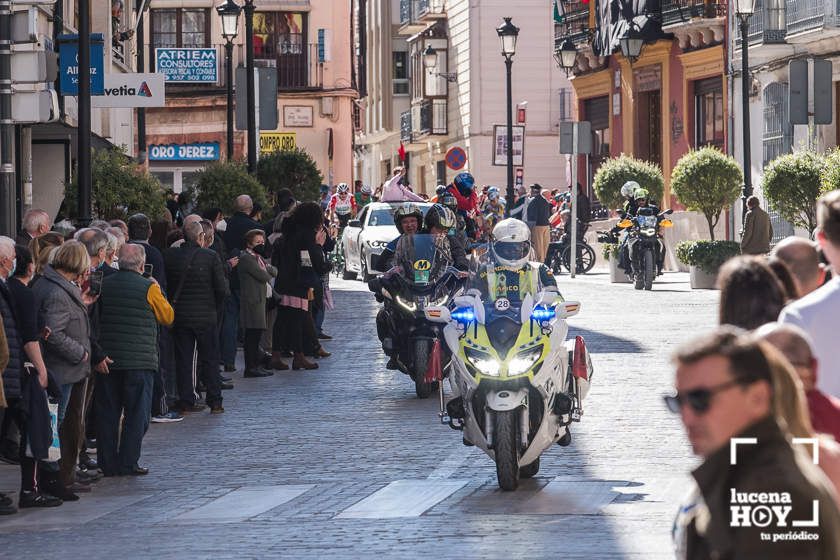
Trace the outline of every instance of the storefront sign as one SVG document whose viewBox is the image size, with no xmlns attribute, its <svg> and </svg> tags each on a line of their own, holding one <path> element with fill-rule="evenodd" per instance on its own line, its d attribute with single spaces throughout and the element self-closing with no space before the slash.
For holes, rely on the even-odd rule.
<svg viewBox="0 0 840 560">
<path fill-rule="evenodd" d="M 313 127 L 313 106 L 293 106 L 287 105 L 283 107 L 283 111 L 284 127 Z"/>
<path fill-rule="evenodd" d="M 92 107 L 165 107 L 165 80 L 163 75 L 151 73 L 110 73 L 105 76 L 104 95 L 92 98 Z"/>
<path fill-rule="evenodd" d="M 506 125 L 494 125 L 493 146 L 494 153 L 493 166 L 507 166 L 507 129 Z M 513 141 L 512 145 L 513 165 L 519 167 L 524 166 L 524 152 L 525 126 L 514 125 L 512 129 L 513 133 Z"/>
<path fill-rule="evenodd" d="M 294 150 L 296 147 L 296 133 L 292 132 L 264 132 L 260 134 L 259 150 L 261 155 L 268 155 L 279 151 Z"/>
<path fill-rule="evenodd" d="M 176 83 L 215 83 L 219 82 L 218 71 L 218 54 L 216 48 L 155 48 L 155 71 L 165 76 L 167 82 Z"/>
<path fill-rule="evenodd" d="M 149 161 L 212 161 L 220 159 L 220 149 L 218 143 L 197 143 L 193 144 L 185 144 L 153 145 L 149 146 Z"/>
<path fill-rule="evenodd" d="M 60 79 L 61 95 L 78 95 L 79 78 L 78 49 L 78 35 L 62 35 L 58 37 L 59 47 Z M 104 85 L 104 39 L 102 34 L 90 34 L 90 95 L 103 95 Z"/>
</svg>

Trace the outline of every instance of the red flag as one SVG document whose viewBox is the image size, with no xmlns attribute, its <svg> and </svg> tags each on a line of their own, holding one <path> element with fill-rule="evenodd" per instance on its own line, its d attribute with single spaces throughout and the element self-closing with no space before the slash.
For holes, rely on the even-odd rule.
<svg viewBox="0 0 840 560">
<path fill-rule="evenodd" d="M 442 353 L 440 340 L 436 339 L 433 344 L 433 346 L 424 380 L 424 383 L 431 383 L 437 381 L 441 381 L 443 378 L 442 365 Z"/>
<path fill-rule="evenodd" d="M 404 163 L 406 156 L 406 151 L 404 146 L 402 142 L 400 142 L 400 146 L 398 152 L 399 160 Z"/>
</svg>

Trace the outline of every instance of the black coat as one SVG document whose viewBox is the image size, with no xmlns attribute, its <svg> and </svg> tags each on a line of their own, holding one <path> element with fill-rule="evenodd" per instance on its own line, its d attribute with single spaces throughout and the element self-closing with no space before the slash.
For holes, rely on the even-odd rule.
<svg viewBox="0 0 840 560">
<path fill-rule="evenodd" d="M 26 431 L 33 458 L 43 460 L 48 459 L 48 454 L 53 438 L 50 415 L 47 398 L 47 391 L 40 386 L 37 375 L 28 375 L 24 373 L 22 380 L 22 407 L 26 416 Z"/>
<path fill-rule="evenodd" d="M 263 225 L 241 212 L 235 213 L 226 221 L 227 225 L 222 237 L 228 252 L 228 257 L 232 256 L 229 252 L 245 250 L 245 235 L 249 230 L 258 229 L 265 231 Z"/>
<path fill-rule="evenodd" d="M 145 241 L 137 240 L 131 240 L 130 243 L 141 245 L 144 247 L 146 256 L 146 263 L 153 266 L 152 276 L 158 283 L 165 296 L 167 292 L 167 286 L 165 266 L 163 256 L 160 250 Z"/>
<path fill-rule="evenodd" d="M 21 336 L 13 297 L 5 282 L 0 281 L 0 313 L 3 323 L 9 351 L 9 362 L 2 376 L 2 382 L 6 399 L 15 399 L 21 397 L 21 381 L 23 373 L 24 354 L 23 341 Z"/>
<path fill-rule="evenodd" d="M 305 298 L 310 288 L 315 292 L 316 299 L 322 293 L 323 287 L 321 275 L 328 273 L 332 265 L 327 261 L 322 247 L 315 242 L 315 232 L 304 232 L 296 231 L 288 237 L 284 237 L 278 240 L 274 247 L 273 262 L 278 269 L 278 274 L 275 285 L 277 293 Z M 309 257 L 309 263 L 301 263 L 301 253 L 307 253 Z"/>
<path fill-rule="evenodd" d="M 38 341 L 39 335 L 37 324 L 37 310 L 34 295 L 29 287 L 16 278 L 9 278 L 7 282 L 7 286 L 12 295 L 15 312 L 18 322 L 19 334 L 24 345 L 30 342 Z"/>
<path fill-rule="evenodd" d="M 551 204 L 541 195 L 540 195 L 533 198 L 530 202 L 527 209 L 527 221 L 532 222 L 537 226 L 548 226 L 552 210 Z"/>
<path fill-rule="evenodd" d="M 175 324 L 193 327 L 215 326 L 225 298 L 229 293 L 228 281 L 225 277 L 222 264 L 217 254 L 209 249 L 201 248 L 190 242 L 185 242 L 181 247 L 167 249 L 164 253 L 164 258 L 170 297 L 175 311 Z M 183 274 L 187 274 L 181 292 L 177 293 Z"/>
</svg>

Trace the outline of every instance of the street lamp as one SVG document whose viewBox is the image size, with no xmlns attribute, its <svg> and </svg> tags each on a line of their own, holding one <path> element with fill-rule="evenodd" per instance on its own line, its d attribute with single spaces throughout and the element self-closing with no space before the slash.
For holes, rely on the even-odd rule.
<svg viewBox="0 0 840 560">
<path fill-rule="evenodd" d="M 558 50 L 555 50 L 554 57 L 559 67 L 565 71 L 567 78 L 574 68 L 577 55 L 577 50 L 575 45 L 570 38 L 566 38 Z"/>
<path fill-rule="evenodd" d="M 227 136 L 227 157 L 228 161 L 233 160 L 234 144 L 233 101 L 233 70 L 232 63 L 233 41 L 236 37 L 238 33 L 238 18 L 242 8 L 232 0 L 226 0 L 225 2 L 217 6 L 216 10 L 220 17 L 222 29 L 222 35 L 225 40 L 226 84 L 227 94 L 227 128 L 226 132 Z"/>
<path fill-rule="evenodd" d="M 247 105 L 246 109 L 247 121 L 247 131 L 248 171 L 252 174 L 256 174 L 257 162 L 256 112 L 254 65 L 254 30 L 253 17 L 255 10 L 254 0 L 245 0 L 244 10 L 245 14 L 245 27 L 246 35 L 245 39 L 246 59 L 246 85 Z"/>
<path fill-rule="evenodd" d="M 424 66 L 429 74 L 438 76 L 443 78 L 448 82 L 452 83 L 457 81 L 457 73 L 447 73 L 435 72 L 439 59 L 437 51 L 429 44 L 422 54 Z"/>
<path fill-rule="evenodd" d="M 629 60 L 631 64 L 637 61 L 641 53 L 644 41 L 644 39 L 634 20 L 631 20 L 625 34 L 619 40 L 622 55 Z"/>
<path fill-rule="evenodd" d="M 744 184 L 742 190 L 742 223 L 747 211 L 747 200 L 753 193 L 751 181 L 750 121 L 749 94 L 749 87 L 751 82 L 748 58 L 748 44 L 749 20 L 755 11 L 755 0 L 736 0 L 735 10 L 740 23 L 742 66 L 742 109 L 743 159 L 743 166 Z"/>
<path fill-rule="evenodd" d="M 514 181 L 513 162 L 513 123 L 512 100 L 512 59 L 515 54 L 519 28 L 513 25 L 510 17 L 505 17 L 504 22 L 496 30 L 500 40 L 501 52 L 505 59 L 506 71 L 506 88 L 507 128 L 507 196 L 505 212 L 505 216 L 509 217 L 513 203 L 514 195 L 513 185 Z"/>
</svg>

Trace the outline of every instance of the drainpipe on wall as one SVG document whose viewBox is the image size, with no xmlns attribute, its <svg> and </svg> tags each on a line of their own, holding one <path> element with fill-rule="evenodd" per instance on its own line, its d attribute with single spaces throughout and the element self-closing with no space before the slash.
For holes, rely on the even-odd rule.
<svg viewBox="0 0 840 560">
<path fill-rule="evenodd" d="M 734 130 L 735 126 L 734 104 L 735 84 L 734 68 L 730 55 L 730 50 L 733 34 L 732 25 L 734 12 L 733 3 L 729 2 L 727 5 L 729 25 L 727 29 L 727 38 L 724 49 L 724 60 L 727 61 L 728 85 L 729 92 L 728 93 L 727 108 L 729 120 L 727 131 L 727 151 L 728 155 L 734 157 L 735 152 L 734 148 L 735 134 Z M 730 209 L 727 213 L 728 218 L 727 229 L 727 240 L 735 240 L 735 213 Z"/>
</svg>

